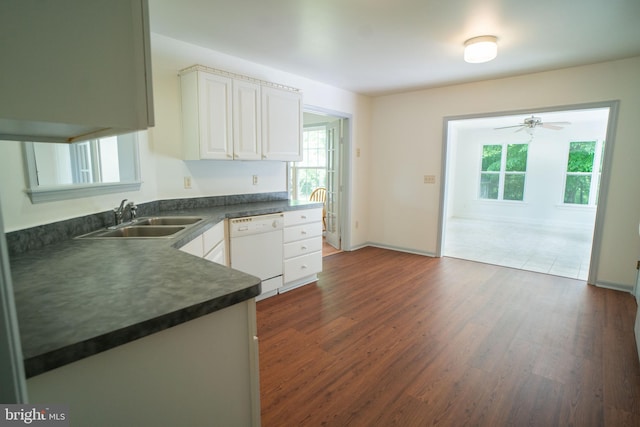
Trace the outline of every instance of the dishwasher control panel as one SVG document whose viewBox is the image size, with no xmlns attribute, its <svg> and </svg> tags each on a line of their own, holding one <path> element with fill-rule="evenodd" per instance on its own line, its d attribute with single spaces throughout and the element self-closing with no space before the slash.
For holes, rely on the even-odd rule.
<svg viewBox="0 0 640 427">
<path fill-rule="evenodd" d="M 282 213 L 277 214 L 270 214 L 231 219 L 229 223 L 229 229 L 230 237 L 235 237 L 244 235 L 257 234 L 283 229 L 284 217 Z"/>
</svg>

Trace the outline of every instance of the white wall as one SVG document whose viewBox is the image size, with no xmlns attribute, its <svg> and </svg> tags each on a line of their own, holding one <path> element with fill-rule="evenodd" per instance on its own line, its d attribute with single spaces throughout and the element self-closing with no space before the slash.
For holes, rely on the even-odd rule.
<svg viewBox="0 0 640 427">
<path fill-rule="evenodd" d="M 435 253 L 437 245 L 440 186 L 423 184 L 423 174 L 433 174 L 440 178 L 442 172 L 443 118 L 447 117 L 560 106 L 614 100 L 621 100 L 612 165 L 610 188 L 600 189 L 607 192 L 602 243 L 602 256 L 598 263 L 597 283 L 631 288 L 636 276 L 635 264 L 639 253 L 638 222 L 640 218 L 640 200 L 638 196 L 640 147 L 637 136 L 640 131 L 637 118 L 640 111 L 640 56 L 630 59 L 507 78 L 418 91 L 375 98 L 373 102 L 371 178 L 370 209 L 369 240 L 374 243 L 427 253 Z"/>
<path fill-rule="evenodd" d="M 178 71 L 196 63 L 298 88 L 303 91 L 304 104 L 352 115 L 352 153 L 357 147 L 368 153 L 370 120 L 370 99 L 298 76 L 152 33 L 152 67 L 156 126 L 148 131 L 140 133 L 140 154 L 143 185 L 141 191 L 33 205 L 24 191 L 26 187 L 25 169 L 20 145 L 13 142 L 0 142 L 0 197 L 7 232 L 111 209 L 124 197 L 139 203 L 161 199 L 242 194 L 282 191 L 286 190 L 286 164 L 281 162 L 199 161 L 184 162 L 181 158 L 181 138 L 180 97 Z M 354 245 L 366 241 L 368 170 L 365 156 L 358 158 L 353 155 L 350 166 L 355 188 L 348 209 L 360 222 L 358 229 L 354 229 L 350 239 Z M 192 177 L 192 190 L 183 189 L 184 176 Z M 259 176 L 259 184 L 254 186 L 251 179 L 254 174 Z"/>
<path fill-rule="evenodd" d="M 575 123 L 560 130 L 536 129 L 533 139 L 525 132 L 514 133 L 512 129 L 496 131 L 490 128 L 478 129 L 460 129 L 450 140 L 449 176 L 455 176 L 449 187 L 447 216 L 477 219 L 485 219 L 564 227 L 593 228 L 596 211 L 594 206 L 568 205 L 563 204 L 564 183 L 569 143 L 573 141 L 604 141 L 607 122 L 600 123 Z M 529 143 L 524 201 L 491 201 L 478 198 L 482 150 L 484 144 L 512 144 Z"/>
</svg>

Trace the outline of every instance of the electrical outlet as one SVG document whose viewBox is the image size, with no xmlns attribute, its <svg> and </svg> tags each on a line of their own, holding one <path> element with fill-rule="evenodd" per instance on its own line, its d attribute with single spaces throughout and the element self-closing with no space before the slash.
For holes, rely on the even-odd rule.
<svg viewBox="0 0 640 427">
<path fill-rule="evenodd" d="M 191 177 L 189 176 L 185 176 L 184 179 L 184 188 L 186 189 L 190 189 L 192 188 Z"/>
<path fill-rule="evenodd" d="M 257 185 L 258 183 L 258 177 L 257 175 L 253 175 L 252 177 L 252 181 L 253 185 Z"/>
<path fill-rule="evenodd" d="M 359 226 L 359 223 L 356 219 L 355 224 L 355 225 L 356 230 Z"/>
<path fill-rule="evenodd" d="M 436 179 L 435 175 L 424 175 L 424 183 L 427 184 L 434 184 L 436 183 Z"/>
<path fill-rule="evenodd" d="M 359 158 L 361 154 L 360 149 L 361 148 L 357 148 L 356 151 L 356 157 L 358 157 Z"/>
</svg>

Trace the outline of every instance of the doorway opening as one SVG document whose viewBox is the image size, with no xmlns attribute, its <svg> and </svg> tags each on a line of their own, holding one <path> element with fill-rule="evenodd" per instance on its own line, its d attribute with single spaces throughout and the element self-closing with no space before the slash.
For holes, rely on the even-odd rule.
<svg viewBox="0 0 640 427">
<path fill-rule="evenodd" d="M 598 191 L 608 183 L 609 165 L 617 103 L 611 102 L 542 110 L 449 118 L 445 119 L 444 177 L 443 181 L 439 255 L 448 256 L 578 279 L 594 284 L 600 245 L 601 220 L 606 192 Z"/>
<path fill-rule="evenodd" d="M 323 235 L 323 256 L 339 252 L 343 249 L 344 200 L 345 159 L 346 155 L 345 142 L 348 137 L 349 118 L 333 113 L 307 107 L 303 113 L 303 160 L 298 162 L 289 162 L 288 167 L 288 184 L 290 199 L 300 201 L 318 200 L 314 197 L 319 192 L 324 195 Z"/>
</svg>

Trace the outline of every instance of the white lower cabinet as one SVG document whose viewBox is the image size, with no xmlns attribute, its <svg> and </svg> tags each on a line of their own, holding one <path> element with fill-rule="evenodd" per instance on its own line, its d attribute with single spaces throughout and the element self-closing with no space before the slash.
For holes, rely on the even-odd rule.
<svg viewBox="0 0 640 427">
<path fill-rule="evenodd" d="M 223 309 L 97 354 L 28 379 L 27 386 L 30 403 L 56 404 L 61 403 L 68 405 L 72 425 L 100 427 L 125 426 L 153 427 L 162 426 L 260 426 L 259 367 L 254 298 Z"/>
<path fill-rule="evenodd" d="M 204 257 L 203 248 L 203 239 L 202 235 L 199 235 L 178 249 L 181 251 L 200 258 Z"/>
<path fill-rule="evenodd" d="M 227 240 L 226 232 L 227 228 L 225 223 L 226 220 L 220 222 L 210 229 L 204 232 L 202 236 L 203 238 L 203 257 L 208 260 L 222 265 L 229 266 L 227 251 L 227 246 L 226 242 Z"/>
<path fill-rule="evenodd" d="M 225 221 L 221 221 L 213 227 L 202 234 L 198 236 L 179 248 L 182 251 L 190 254 L 222 265 L 229 266 L 226 241 L 227 239 L 225 232 L 226 228 Z"/>
<path fill-rule="evenodd" d="M 206 260 L 227 266 L 226 255 L 226 250 L 224 240 L 217 245 L 206 255 L 204 257 Z"/>
<path fill-rule="evenodd" d="M 284 269 L 283 273 L 284 281 L 283 292 L 318 280 L 316 274 L 322 271 L 322 208 L 291 211 L 284 212 Z"/>
</svg>

